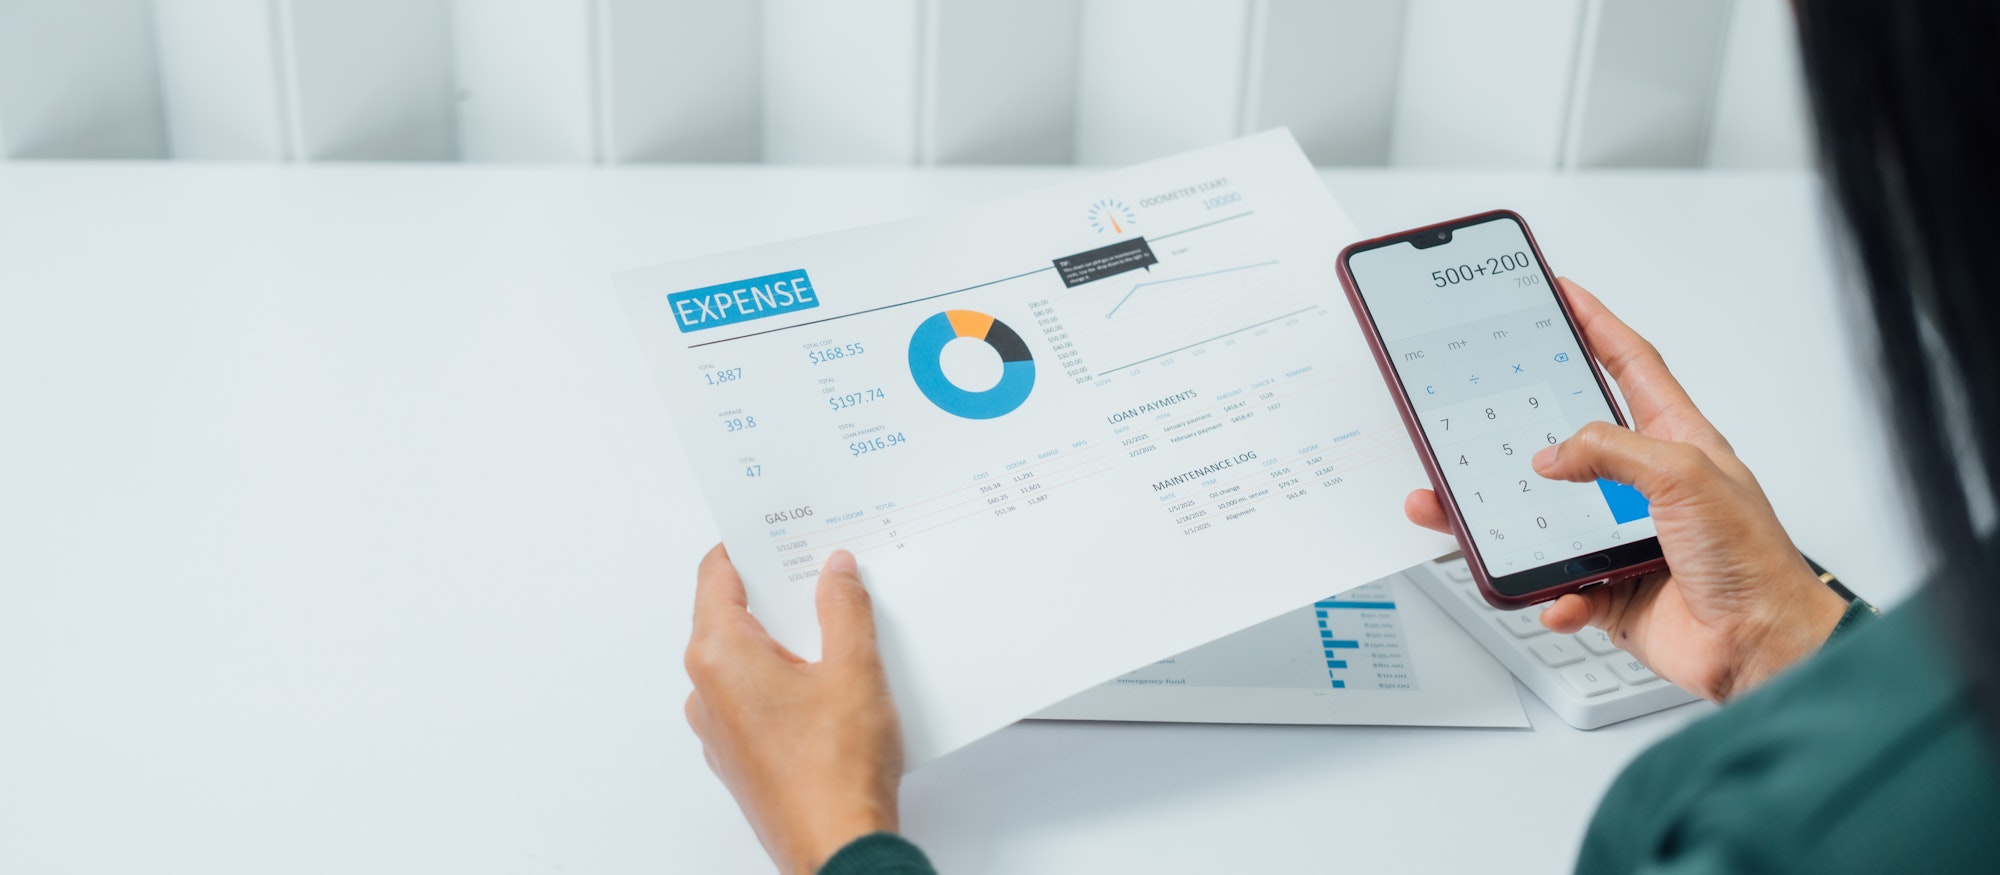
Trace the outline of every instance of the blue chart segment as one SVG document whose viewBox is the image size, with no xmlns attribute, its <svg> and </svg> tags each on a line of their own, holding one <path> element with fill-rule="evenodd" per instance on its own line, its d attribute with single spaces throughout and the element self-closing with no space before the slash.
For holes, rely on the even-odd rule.
<svg viewBox="0 0 2000 875">
<path fill-rule="evenodd" d="M 911 338 L 908 355 L 910 374 L 924 396 L 939 409 L 961 418 L 985 420 L 1000 417 L 1018 408 L 1029 396 L 1035 380 L 1035 364 L 1025 342 L 1010 327 L 987 314 L 969 310 L 953 310 L 937 313 L 922 322 Z M 952 341 L 962 337 L 981 341 L 994 349 L 1002 361 L 1002 376 L 995 385 L 982 391 L 968 391 L 952 383 L 941 368 L 944 349 Z"/>
</svg>

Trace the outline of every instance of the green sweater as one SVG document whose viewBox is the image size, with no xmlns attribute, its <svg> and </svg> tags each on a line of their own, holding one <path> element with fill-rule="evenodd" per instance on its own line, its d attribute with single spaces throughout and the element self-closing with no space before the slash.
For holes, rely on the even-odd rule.
<svg viewBox="0 0 2000 875">
<path fill-rule="evenodd" d="M 1655 873 L 1659 875 L 1786 872 L 2000 872 L 2000 768 L 1989 733 L 1977 722 L 1966 681 L 1944 652 L 1930 600 L 1924 597 L 1880 620 L 1863 602 L 1852 607 L 1823 651 L 1792 671 L 1667 739 L 1636 759 L 1606 793 L 1587 835 L 1576 866 L 1579 873 Z M 879 832 L 846 846 L 823 866 L 821 875 L 933 875 L 923 853 L 897 836 Z"/>
<path fill-rule="evenodd" d="M 1626 769 L 1601 803 L 1578 858 L 1578 872 L 1710 873 L 2000 872 L 2000 763 L 1994 755 L 1993 736 L 1977 718 L 1968 682 L 1947 653 L 1928 593 L 1886 618 L 1877 619 L 1857 601 L 1824 649 L 1806 663 L 1655 746 Z"/>
</svg>

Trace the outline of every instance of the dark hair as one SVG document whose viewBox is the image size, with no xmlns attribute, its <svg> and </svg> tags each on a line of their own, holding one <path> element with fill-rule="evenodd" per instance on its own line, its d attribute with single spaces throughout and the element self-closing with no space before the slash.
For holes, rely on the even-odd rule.
<svg viewBox="0 0 2000 875">
<path fill-rule="evenodd" d="M 1845 218 L 1879 337 L 1888 412 L 1892 415 L 1911 494 L 1934 550 L 1936 598 L 1963 668 L 1975 684 L 1989 727 L 2000 731 L 2000 588 L 1994 585 L 1995 553 L 1975 528 L 1974 509 L 1992 507 L 2000 465 L 2000 276 L 2000 72 L 2000 4 L 1917 0 L 1796 0 L 1803 64 L 1818 132 L 1824 173 Z"/>
</svg>

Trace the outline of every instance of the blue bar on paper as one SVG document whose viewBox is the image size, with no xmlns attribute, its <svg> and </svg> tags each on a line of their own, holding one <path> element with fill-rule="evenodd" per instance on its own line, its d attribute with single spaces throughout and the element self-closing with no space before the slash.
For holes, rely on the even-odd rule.
<svg viewBox="0 0 2000 875">
<path fill-rule="evenodd" d="M 1315 608 L 1322 609 L 1319 616 L 1324 617 L 1324 609 L 1392 610 L 1396 608 L 1395 602 L 1387 601 L 1328 601 L 1315 603 Z"/>
<path fill-rule="evenodd" d="M 1328 628 L 1327 623 L 1324 619 L 1316 621 L 1319 628 L 1324 629 Z"/>
<path fill-rule="evenodd" d="M 1596 482 L 1606 501 L 1616 523 L 1622 524 L 1650 516 L 1648 499 L 1632 486 L 1617 483 L 1600 477 Z"/>
<path fill-rule="evenodd" d="M 1328 616 L 1323 609 L 1316 612 L 1317 619 L 1326 620 Z"/>
<path fill-rule="evenodd" d="M 1336 679 L 1331 682 L 1332 687 L 1336 689 L 1344 689 L 1345 685 L 1344 680 L 1340 680 Z"/>
<path fill-rule="evenodd" d="M 1326 664 L 1329 669 L 1343 669 L 1347 668 L 1347 663 L 1342 660 L 1327 660 Z"/>
<path fill-rule="evenodd" d="M 1332 638 L 1332 634 L 1328 629 L 1327 631 L 1323 626 L 1319 634 L 1323 638 Z"/>
<path fill-rule="evenodd" d="M 1339 648 L 1358 649 L 1359 645 L 1357 640 L 1353 640 L 1330 639 L 1322 641 L 1322 646 L 1326 648 Z"/>
</svg>

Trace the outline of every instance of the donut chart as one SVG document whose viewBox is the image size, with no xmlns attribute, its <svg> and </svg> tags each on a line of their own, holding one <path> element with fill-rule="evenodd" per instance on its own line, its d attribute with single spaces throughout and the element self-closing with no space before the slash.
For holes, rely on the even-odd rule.
<svg viewBox="0 0 2000 875">
<path fill-rule="evenodd" d="M 998 418 L 1018 408 L 1027 399 L 1035 380 L 1035 365 L 1027 345 L 1013 329 L 989 315 L 971 310 L 949 310 L 932 315 L 919 325 L 911 338 L 908 355 L 910 373 L 923 395 L 941 410 L 962 418 L 982 420 Z M 1001 380 L 985 391 L 967 391 L 952 383 L 943 373 L 941 361 L 945 347 L 953 340 L 963 337 L 981 341 L 996 350 L 1002 362 Z"/>
</svg>

